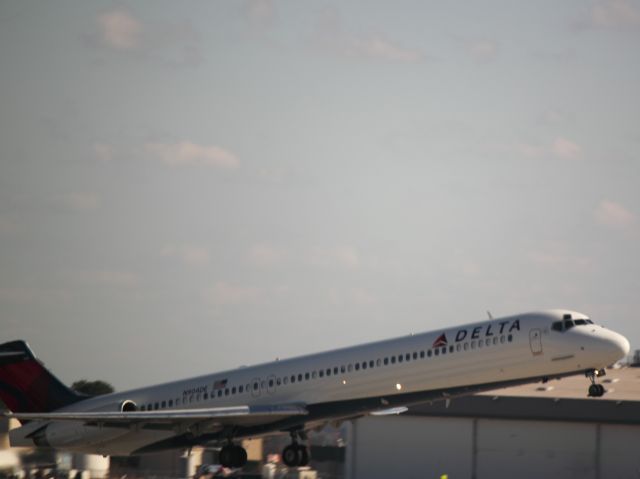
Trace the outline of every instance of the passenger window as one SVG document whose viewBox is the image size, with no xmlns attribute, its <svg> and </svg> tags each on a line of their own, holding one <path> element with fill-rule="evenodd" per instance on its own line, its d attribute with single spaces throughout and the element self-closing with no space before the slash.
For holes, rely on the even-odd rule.
<svg viewBox="0 0 640 479">
<path fill-rule="evenodd" d="M 463 346 L 463 347 L 466 352 L 469 348 L 469 343 L 467 342 L 465 342 Z"/>
<path fill-rule="evenodd" d="M 239 393 L 242 394 L 243 392 L 243 386 L 241 386 L 243 385 L 239 386 Z M 285 379 L 286 381 L 286 378 Z"/>
<path fill-rule="evenodd" d="M 348 364 L 347 369 L 348 372 L 352 372 L 353 367 L 352 364 Z"/>
<path fill-rule="evenodd" d="M 224 392 L 225 396 L 228 396 L 230 392 L 228 388 L 225 388 Z"/>
<path fill-rule="evenodd" d="M 421 350 L 420 353 L 420 358 L 423 359 L 425 358 L 425 354 L 424 350 Z"/>
<path fill-rule="evenodd" d="M 298 374 L 297 380 L 299 381 L 297 382 L 301 382 L 303 380 L 303 376 L 302 374 Z"/>
<path fill-rule="evenodd" d="M 418 356 L 418 353 L 417 352 L 413 352 L 413 356 L 412 356 L 414 360 L 416 360 Z"/>
<path fill-rule="evenodd" d="M 316 379 L 317 375 L 317 373 L 318 372 L 314 371 L 312 373 L 312 379 Z"/>
<path fill-rule="evenodd" d="M 452 345 L 450 346 L 449 347 L 449 352 L 452 353 L 454 352 L 454 346 Z"/>
<path fill-rule="evenodd" d="M 490 346 L 491 344 L 491 338 L 487 338 L 486 341 L 486 346 Z"/>
<path fill-rule="evenodd" d="M 428 350 L 427 352 L 427 356 L 430 357 L 432 356 L 432 350 Z"/>
<path fill-rule="evenodd" d="M 331 368 L 327 368 L 326 371 L 326 375 L 328 376 L 332 375 L 330 374 L 332 373 Z M 337 371 L 336 372 L 337 374 Z"/>
<path fill-rule="evenodd" d="M 143 405 L 141 405 L 140 409 L 141 411 L 145 411 L 145 406 Z"/>
<path fill-rule="evenodd" d="M 154 405 L 154 409 L 156 410 L 159 409 L 159 404 L 157 401 Z"/>
<path fill-rule="evenodd" d="M 391 363 L 394 364 L 396 363 L 396 358 L 397 357 L 393 356 L 391 358 Z"/>
<path fill-rule="evenodd" d="M 389 364 L 389 358 L 387 357 L 385 357 L 383 361 L 383 363 L 385 366 Z"/>
<path fill-rule="evenodd" d="M 336 367 L 334 367 L 333 372 L 334 375 L 337 375 L 339 373 L 339 369 L 336 365 Z"/>
<path fill-rule="evenodd" d="M 219 389 L 217 395 L 219 397 L 221 397 L 223 392 L 222 389 Z M 258 386 L 256 382 L 254 390 L 255 389 L 256 390 L 257 390 L 257 386 Z"/>
<path fill-rule="evenodd" d="M 459 342 L 456 346 L 456 350 L 459 352 L 461 351 L 462 347 L 462 346 Z"/>
<path fill-rule="evenodd" d="M 498 343 L 498 337 L 494 337 L 493 340 L 493 345 L 499 344 Z"/>
<path fill-rule="evenodd" d="M 271 389 L 274 385 L 274 380 L 272 379 L 270 379 L 268 383 L 268 385 Z"/>
<path fill-rule="evenodd" d="M 504 335 L 500 337 L 500 341 L 502 344 L 505 343 L 506 339 Z"/>
<path fill-rule="evenodd" d="M 325 371 L 321 370 L 319 372 L 319 377 L 322 378 L 324 377 L 324 372 Z"/>
<path fill-rule="evenodd" d="M 276 381 L 276 383 L 279 387 L 281 384 L 281 379 L 279 376 Z"/>
<path fill-rule="evenodd" d="M 357 363 L 355 365 L 355 370 L 358 371 L 360 369 L 360 365 L 361 364 Z"/>
<path fill-rule="evenodd" d="M 472 340 L 470 344 L 471 344 L 471 349 L 475 349 L 476 347 L 476 341 L 474 340 Z"/>
<path fill-rule="evenodd" d="M 166 401 L 162 401 L 161 406 L 161 408 L 166 408 Z"/>
<path fill-rule="evenodd" d="M 369 362 L 369 367 L 372 368 L 373 368 L 375 363 L 373 362 L 375 361 L 371 360 Z"/>
<path fill-rule="evenodd" d="M 237 390 L 236 387 L 232 387 L 231 392 L 232 395 L 235 395 Z"/>
<path fill-rule="evenodd" d="M 367 363 L 365 360 L 362 364 L 362 369 L 364 369 L 362 370 L 367 369 Z"/>
<path fill-rule="evenodd" d="M 478 339 L 478 348 L 482 348 L 484 346 L 484 342 L 481 338 L 479 341 Z"/>
<path fill-rule="evenodd" d="M 440 354 L 440 350 L 439 349 L 435 349 L 434 352 L 435 356 L 438 356 Z"/>
<path fill-rule="evenodd" d="M 171 399 L 170 401 L 169 399 L 168 405 L 169 407 L 173 407 L 173 399 Z"/>
<path fill-rule="evenodd" d="M 296 379 L 294 375 L 292 375 L 291 378 L 291 382 L 292 384 L 295 383 Z"/>
<path fill-rule="evenodd" d="M 382 361 L 379 357 L 376 361 L 376 366 L 379 367 L 382 365 Z"/>
<path fill-rule="evenodd" d="M 258 382 L 254 382 L 253 386 L 253 390 L 256 391 L 259 389 L 259 384 Z"/>
<path fill-rule="evenodd" d="M 442 347 L 442 350 L 441 351 L 443 355 L 447 353 L 447 349 L 446 347 Z"/>
<path fill-rule="evenodd" d="M 289 381 L 288 377 L 286 375 L 283 379 L 284 386 L 285 385 L 287 385 Z"/>
<path fill-rule="evenodd" d="M 343 365 L 341 365 L 340 369 L 341 373 L 345 373 L 345 366 Z"/>
<path fill-rule="evenodd" d="M 311 375 L 307 372 L 306 374 L 305 372 L 305 380 L 309 380 L 310 376 Z"/>
<path fill-rule="evenodd" d="M 405 358 L 406 361 L 410 361 L 411 357 L 411 354 L 410 353 L 406 353 Z"/>
<path fill-rule="evenodd" d="M 510 334 L 508 336 L 508 341 L 511 342 L 513 341 L 513 336 L 514 335 Z"/>
<path fill-rule="evenodd" d="M 404 358 L 404 356 L 402 355 L 398 355 L 398 361 L 399 363 L 403 362 Z"/>
</svg>

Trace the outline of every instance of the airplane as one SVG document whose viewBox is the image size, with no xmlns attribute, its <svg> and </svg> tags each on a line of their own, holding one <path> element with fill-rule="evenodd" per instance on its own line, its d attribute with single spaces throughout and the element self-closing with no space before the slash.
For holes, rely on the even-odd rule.
<svg viewBox="0 0 640 479">
<path fill-rule="evenodd" d="M 455 398 L 493 389 L 583 374 L 589 379 L 588 397 L 601 397 L 606 391 L 596 379 L 605 373 L 605 368 L 629 354 L 630 344 L 624 336 L 596 324 L 586 315 L 571 310 L 553 310 L 544 312 L 526 313 L 257 365 L 101 396 L 89 397 L 73 392 L 44 367 L 23 340 L 0 344 L 0 397 L 10 411 L 5 416 L 18 419 L 22 425 L 10 431 L 10 444 L 15 447 L 42 447 L 106 455 L 136 455 L 170 449 L 190 450 L 194 446 L 219 447 L 219 462 L 226 467 L 241 467 L 248 461 L 246 452 L 237 442 L 242 439 L 285 432 L 290 434 L 291 442 L 282 452 L 283 463 L 291 467 L 309 464 L 309 453 L 305 444 L 306 432 L 328 423 L 339 422 L 370 414 L 382 415 L 402 412 L 414 404 Z"/>
</svg>

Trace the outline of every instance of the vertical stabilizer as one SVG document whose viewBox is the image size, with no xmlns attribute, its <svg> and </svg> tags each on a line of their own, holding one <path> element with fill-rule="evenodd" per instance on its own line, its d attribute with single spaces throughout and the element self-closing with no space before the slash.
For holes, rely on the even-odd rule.
<svg viewBox="0 0 640 479">
<path fill-rule="evenodd" d="M 18 340 L 5 343 L 0 345 L 0 398 L 11 412 L 49 412 L 84 399 L 84 397 L 76 393 L 66 386 L 45 368 L 43 364 L 37 359 L 26 342 L 22 340 Z"/>
</svg>

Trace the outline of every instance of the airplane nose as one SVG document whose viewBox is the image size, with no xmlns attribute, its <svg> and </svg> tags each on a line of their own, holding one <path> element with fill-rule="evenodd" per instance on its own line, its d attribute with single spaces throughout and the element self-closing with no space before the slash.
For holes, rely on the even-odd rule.
<svg viewBox="0 0 640 479">
<path fill-rule="evenodd" d="M 612 341 L 617 349 L 619 350 L 620 358 L 624 358 L 629 354 L 630 350 L 630 344 L 626 337 L 620 334 L 615 333 Z"/>
</svg>

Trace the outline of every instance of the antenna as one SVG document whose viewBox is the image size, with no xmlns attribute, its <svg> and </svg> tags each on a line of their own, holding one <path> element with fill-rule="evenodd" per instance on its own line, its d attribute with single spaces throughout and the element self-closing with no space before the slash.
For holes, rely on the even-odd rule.
<svg viewBox="0 0 640 479">
<path fill-rule="evenodd" d="M 494 319 L 490 311 L 488 310 L 487 309 L 487 314 L 490 320 L 493 320 Z"/>
</svg>

